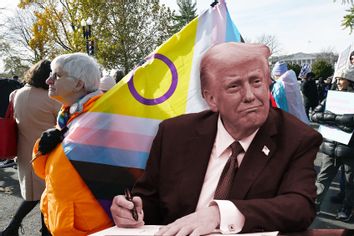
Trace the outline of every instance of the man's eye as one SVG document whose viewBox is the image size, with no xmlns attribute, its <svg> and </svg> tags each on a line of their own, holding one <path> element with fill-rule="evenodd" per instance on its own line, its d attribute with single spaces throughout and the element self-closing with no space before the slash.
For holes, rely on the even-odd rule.
<svg viewBox="0 0 354 236">
<path fill-rule="evenodd" d="M 258 85 L 262 83 L 262 80 L 261 79 L 257 79 L 253 81 L 253 84 Z"/>
<path fill-rule="evenodd" d="M 229 91 L 230 90 L 234 90 L 239 88 L 239 85 L 235 84 L 232 84 L 228 86 Z"/>
</svg>

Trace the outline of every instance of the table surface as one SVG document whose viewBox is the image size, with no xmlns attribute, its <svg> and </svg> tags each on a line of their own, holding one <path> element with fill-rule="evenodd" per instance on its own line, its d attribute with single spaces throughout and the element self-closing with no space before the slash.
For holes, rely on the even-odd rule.
<svg viewBox="0 0 354 236">
<path fill-rule="evenodd" d="M 311 229 L 304 232 L 298 233 L 280 234 L 278 235 L 287 236 L 353 236 L 354 234 L 354 228 L 353 230 L 345 229 Z"/>
</svg>

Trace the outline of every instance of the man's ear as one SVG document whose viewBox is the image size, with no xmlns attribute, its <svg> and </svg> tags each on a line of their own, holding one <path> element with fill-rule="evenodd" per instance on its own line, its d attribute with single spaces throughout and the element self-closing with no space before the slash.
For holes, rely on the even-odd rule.
<svg viewBox="0 0 354 236">
<path fill-rule="evenodd" d="M 213 112 L 217 112 L 218 110 L 217 106 L 217 102 L 215 96 L 212 94 L 206 89 L 204 89 L 202 94 L 204 99 L 207 103 L 211 111 L 212 110 Z"/>
<path fill-rule="evenodd" d="M 74 88 L 75 93 L 76 92 L 81 90 L 84 89 L 84 85 L 85 85 L 83 81 L 81 80 L 77 80 L 75 87 Z"/>
</svg>

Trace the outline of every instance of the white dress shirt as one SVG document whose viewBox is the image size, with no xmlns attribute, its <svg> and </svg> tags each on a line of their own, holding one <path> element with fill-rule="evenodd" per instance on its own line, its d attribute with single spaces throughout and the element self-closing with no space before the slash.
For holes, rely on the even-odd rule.
<svg viewBox="0 0 354 236">
<path fill-rule="evenodd" d="M 214 200 L 214 194 L 223 169 L 232 153 L 230 145 L 235 141 L 239 141 L 244 151 L 237 156 L 238 166 L 241 166 L 244 155 L 252 141 L 258 131 L 258 129 L 249 136 L 241 140 L 234 140 L 230 134 L 227 131 L 222 123 L 220 116 L 218 117 L 217 132 L 207 169 L 196 210 L 216 204 L 219 208 L 220 216 L 220 229 L 221 233 L 236 233 L 241 231 L 244 225 L 245 219 L 243 215 L 231 201 L 227 200 Z"/>
</svg>

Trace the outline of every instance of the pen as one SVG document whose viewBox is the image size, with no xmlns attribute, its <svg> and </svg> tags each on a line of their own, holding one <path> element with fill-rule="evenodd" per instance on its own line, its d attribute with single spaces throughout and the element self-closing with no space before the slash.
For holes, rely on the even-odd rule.
<svg viewBox="0 0 354 236">
<path fill-rule="evenodd" d="M 126 199 L 134 204 L 134 202 L 132 200 L 132 196 L 131 192 L 127 187 L 125 190 L 125 197 Z M 138 216 L 137 211 L 135 207 L 135 204 L 133 208 L 133 209 L 130 210 L 132 214 L 133 219 L 136 221 L 138 221 Z"/>
</svg>

